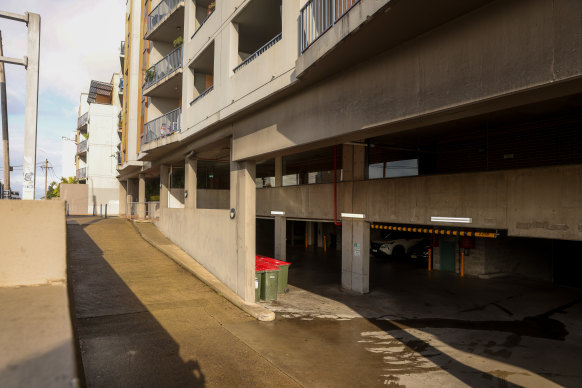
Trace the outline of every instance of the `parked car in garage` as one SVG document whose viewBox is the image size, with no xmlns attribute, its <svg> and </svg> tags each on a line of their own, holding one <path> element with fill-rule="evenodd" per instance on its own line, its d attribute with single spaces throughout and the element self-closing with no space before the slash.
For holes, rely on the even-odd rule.
<svg viewBox="0 0 582 388">
<path fill-rule="evenodd" d="M 371 252 L 374 254 L 383 254 L 391 256 L 401 257 L 407 255 L 411 249 L 420 243 L 425 239 L 419 235 L 417 236 L 409 236 L 405 234 L 394 232 L 387 232 L 382 238 L 382 239 L 371 241 Z"/>
<path fill-rule="evenodd" d="M 420 263 L 424 263 L 428 262 L 429 252 L 431 247 L 427 239 L 423 239 L 421 242 L 410 248 L 408 255 L 410 259 L 417 261 Z"/>
</svg>

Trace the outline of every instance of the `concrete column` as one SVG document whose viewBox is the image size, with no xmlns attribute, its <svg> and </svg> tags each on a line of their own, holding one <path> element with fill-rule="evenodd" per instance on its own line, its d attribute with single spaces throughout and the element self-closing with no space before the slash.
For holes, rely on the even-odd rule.
<svg viewBox="0 0 582 388">
<path fill-rule="evenodd" d="M 369 224 L 363 220 L 356 219 L 352 220 L 343 219 L 342 224 L 342 288 L 361 293 L 369 293 L 369 252 L 370 230 Z"/>
<path fill-rule="evenodd" d="M 237 247 L 237 294 L 247 302 L 254 302 L 254 280 L 256 245 L 256 186 L 255 182 L 256 172 L 256 164 L 253 160 L 243 162 L 231 162 L 231 184 L 230 188 L 231 210 L 231 216 L 234 209 L 234 217 L 233 221 L 236 222 L 237 237 L 236 241 Z"/>
<path fill-rule="evenodd" d="M 190 158 L 186 158 L 185 163 L 185 208 L 189 208 L 194 209 L 197 207 L 197 160 Z"/>
<path fill-rule="evenodd" d="M 354 181 L 360 181 L 365 179 L 365 174 L 366 166 L 365 157 L 366 147 L 362 146 L 353 146 L 353 165 L 352 172 Z"/>
<path fill-rule="evenodd" d="M 275 219 L 275 245 L 274 243 L 275 251 L 274 255 L 276 259 L 286 261 L 286 217 L 280 216 L 276 216 Z"/>
<path fill-rule="evenodd" d="M 281 187 L 282 185 L 282 157 L 276 157 L 275 160 L 275 187 Z"/>
<path fill-rule="evenodd" d="M 322 222 L 318 222 L 317 225 L 317 247 L 319 248 L 323 248 L 323 224 Z"/>
<path fill-rule="evenodd" d="M 145 179 L 145 174 L 141 173 L 139 176 L 138 200 L 139 204 L 138 205 L 137 211 L 137 215 L 139 219 L 144 219 L 146 215 L 146 211 L 145 200 L 146 202 L 145 188 L 146 184 Z"/>
<path fill-rule="evenodd" d="M 160 208 L 168 208 L 168 199 L 169 179 L 169 169 L 168 165 L 162 164 L 160 167 Z"/>
<path fill-rule="evenodd" d="M 126 207 L 128 195 L 128 182 L 126 181 L 119 181 L 119 216 L 124 216 L 126 213 Z"/>
<path fill-rule="evenodd" d="M 313 222 L 307 222 L 306 224 L 307 242 L 308 246 L 312 246 L 316 244 L 316 232 L 315 223 Z"/>
</svg>

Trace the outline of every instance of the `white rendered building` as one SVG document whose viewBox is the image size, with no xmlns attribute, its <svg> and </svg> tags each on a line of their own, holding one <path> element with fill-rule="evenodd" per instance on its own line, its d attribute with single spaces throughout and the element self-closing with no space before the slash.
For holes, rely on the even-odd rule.
<svg viewBox="0 0 582 388">
<path fill-rule="evenodd" d="M 116 168 L 119 154 L 118 148 L 120 141 L 118 133 L 121 109 L 119 84 L 120 74 L 114 74 L 110 83 L 91 81 L 89 93 L 81 94 L 78 123 L 77 127 L 76 176 L 80 183 L 87 185 L 87 214 L 99 213 L 107 204 L 108 214 L 114 215 L 118 214 L 119 200 L 117 174 Z"/>
</svg>

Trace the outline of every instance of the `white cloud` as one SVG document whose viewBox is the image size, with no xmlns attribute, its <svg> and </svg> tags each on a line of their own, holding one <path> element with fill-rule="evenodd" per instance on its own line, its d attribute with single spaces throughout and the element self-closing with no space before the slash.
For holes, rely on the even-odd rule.
<svg viewBox="0 0 582 388">
<path fill-rule="evenodd" d="M 125 0 L 0 0 L 0 10 L 24 15 L 26 11 L 41 14 L 41 33 L 39 114 L 37 144 L 37 162 L 48 158 L 55 167 L 55 172 L 60 178 L 60 164 L 61 136 L 68 136 L 75 127 L 80 94 L 88 90 L 91 79 L 109 82 L 113 73 L 120 72 L 119 57 L 120 41 L 124 39 Z M 25 72 L 22 67 L 14 65 L 6 65 L 7 93 L 9 116 L 11 163 L 14 166 L 22 165 L 23 130 L 24 126 L 23 116 L 25 92 Z M 0 19 L 0 28 L 2 32 L 4 55 L 12 57 L 21 58 L 26 55 L 26 26 L 22 23 Z M 22 183 L 22 170 L 15 169 L 11 176 L 13 189 L 19 190 Z M 44 194 L 44 173 L 37 168 L 37 198 Z"/>
<path fill-rule="evenodd" d="M 125 1 L 121 0 L 80 1 L 70 0 L 2 0 L 1 10 L 22 14 L 27 11 L 41 14 L 41 42 L 40 83 L 41 93 L 53 91 L 72 101 L 78 101 L 80 92 L 87 90 L 91 79 L 109 81 L 113 72 L 119 72 L 119 45 L 124 36 Z M 3 32 L 6 55 L 21 57 L 26 55 L 26 30 L 24 24 L 0 19 L 0 28 Z M 24 78 L 24 71 L 16 78 Z"/>
</svg>

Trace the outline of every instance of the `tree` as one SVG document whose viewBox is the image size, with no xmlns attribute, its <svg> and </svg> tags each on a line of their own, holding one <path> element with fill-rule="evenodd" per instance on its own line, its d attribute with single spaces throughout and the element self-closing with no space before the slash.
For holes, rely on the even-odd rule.
<svg viewBox="0 0 582 388">
<path fill-rule="evenodd" d="M 59 196 L 56 194 L 57 186 L 57 182 L 54 181 L 49 184 L 46 194 L 46 199 L 50 199 Z"/>
<path fill-rule="evenodd" d="M 56 181 L 51 182 L 47 190 L 46 196 L 47 200 L 55 197 L 60 197 L 60 188 L 61 184 L 78 184 L 78 181 L 76 177 L 72 177 L 64 178 L 66 177 L 61 177 L 61 179 L 59 183 L 55 182 Z"/>
</svg>

